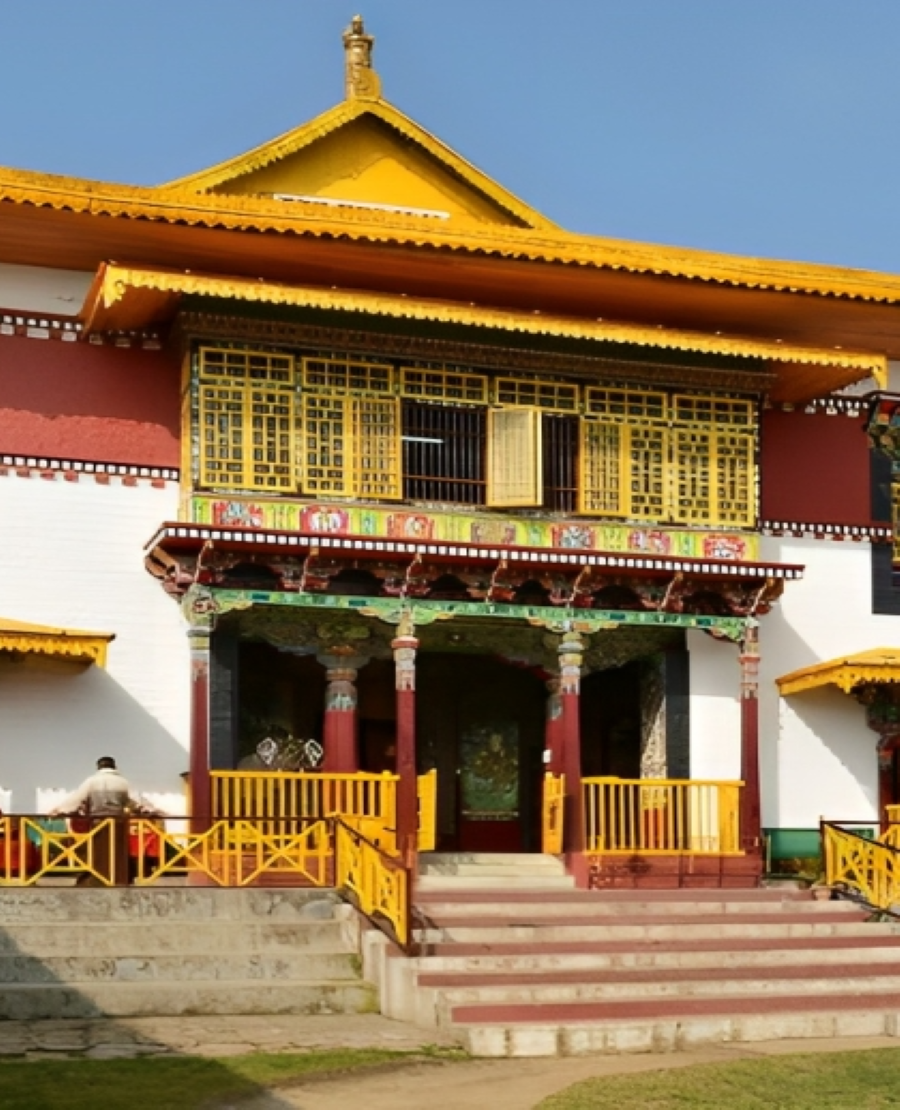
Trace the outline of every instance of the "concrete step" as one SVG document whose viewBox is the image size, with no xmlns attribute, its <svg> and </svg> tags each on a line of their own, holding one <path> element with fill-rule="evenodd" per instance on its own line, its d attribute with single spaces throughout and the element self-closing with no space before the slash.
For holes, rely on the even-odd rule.
<svg viewBox="0 0 900 1110">
<path fill-rule="evenodd" d="M 430 919 L 456 918 L 473 915 L 506 918 L 522 916 L 597 918 L 662 915 L 723 915 L 729 920 L 745 913 L 780 915 L 787 913 L 858 913 L 860 908 L 849 901 L 830 901 L 816 902 L 809 898 L 780 898 L 731 900 L 717 891 L 718 898 L 694 902 L 662 898 L 631 900 L 612 899 L 601 893 L 561 890 L 550 899 L 527 891 L 467 891 L 448 892 L 434 891 L 417 892 L 416 902 L 420 911 Z"/>
<path fill-rule="evenodd" d="M 457 1022 L 453 1027 L 473 1055 L 492 1057 L 533 1057 L 668 1052 L 703 1046 L 774 1040 L 798 1040 L 796 1051 L 803 1052 L 802 1038 L 898 1036 L 900 1025 L 894 1003 L 884 999 L 860 999 L 857 1008 L 821 1008 L 814 1010 L 798 1010 L 781 1005 L 776 1012 L 650 1018 L 646 1020 L 626 1020 L 560 1023 L 545 1020 L 511 1024 L 501 1023 Z"/>
<path fill-rule="evenodd" d="M 507 867 L 519 867 L 526 870 L 546 870 L 559 873 L 565 873 L 564 863 L 558 856 L 537 853 L 442 852 L 421 853 L 419 860 L 419 872 L 429 872 L 435 869 L 500 865 Z"/>
<path fill-rule="evenodd" d="M 342 923 L 334 921 L 292 921 L 236 925 L 229 921 L 213 919 L 201 927 L 192 922 L 178 921 L 93 924 L 40 923 L 12 928 L 0 927 L 0 955 L 68 956 L 89 957 L 107 954 L 144 957 L 206 954 L 219 952 L 304 951 L 338 952 L 348 948 Z"/>
<path fill-rule="evenodd" d="M 859 966 L 854 975 L 809 977 L 764 977 L 751 981 L 724 977 L 701 979 L 692 978 L 637 984 L 630 982 L 522 984 L 518 982 L 503 986 L 439 986 L 429 990 L 419 979 L 419 992 L 424 1001 L 436 1004 L 449 1024 L 449 1015 L 460 1007 L 485 1007 L 504 1006 L 541 1007 L 559 1004 L 575 1004 L 712 999 L 730 1000 L 741 1007 L 751 1000 L 765 998 L 794 999 L 801 996 L 861 995 L 876 992 L 893 993 L 900 997 L 900 971 L 884 978 Z"/>
<path fill-rule="evenodd" d="M 132 922 L 145 920 L 208 922 L 214 920 L 237 922 L 324 920 L 345 916 L 348 910 L 333 890 L 287 888 L 268 890 L 259 888 L 233 889 L 182 887 L 77 888 L 38 887 L 34 888 L 4 888 L 0 894 L 0 927 L 7 928 L 15 925 L 57 921 L 76 922 Z"/>
<path fill-rule="evenodd" d="M 285 949 L 276 954 L 252 952 L 233 952 L 149 957 L 145 956 L 107 954 L 91 956 L 0 956 L 0 991 L 10 984 L 42 984 L 116 982 L 171 982 L 248 979 L 289 981 L 312 980 L 359 980 L 358 957 L 346 951 L 298 953 Z"/>
<path fill-rule="evenodd" d="M 533 874 L 515 874 L 500 878 L 495 875 L 469 875 L 463 876 L 428 873 L 418 877 L 416 884 L 417 893 L 472 891 L 496 891 L 500 885 L 505 890 L 515 890 L 537 892 L 575 890 L 575 882 L 572 876 L 549 873 L 545 875 Z"/>
<path fill-rule="evenodd" d="M 742 939 L 737 947 L 731 940 L 673 941 L 662 946 L 623 940 L 591 943 L 559 942 L 545 944 L 465 945 L 451 943 L 431 946 L 427 955 L 406 962 L 414 972 L 464 970 L 484 972 L 527 972 L 563 969 L 714 967 L 754 967 L 769 964 L 802 964 L 846 961 L 849 953 L 857 953 L 865 960 L 889 962 L 900 958 L 900 936 L 862 935 L 782 939 L 775 947 L 767 938 Z"/>
<path fill-rule="evenodd" d="M 0 1020 L 37 1020 L 49 1018 L 168 1016 L 208 1014 L 234 1015 L 247 1014 L 362 1013 L 377 1010 L 377 995 L 374 986 L 363 982 L 350 983 L 343 981 L 265 982 L 245 978 L 212 982 L 112 982 L 71 985 L 21 984 L 6 985 L 0 993 Z"/>
<path fill-rule="evenodd" d="M 532 945 L 536 951 L 546 944 L 567 943 L 583 947 L 593 942 L 624 941 L 661 944 L 678 941 L 727 939 L 732 946 L 739 946 L 742 940 L 765 938 L 773 948 L 783 939 L 813 938 L 836 936 L 897 936 L 897 927 L 891 923 L 868 923 L 861 916 L 855 920 L 850 915 L 838 914 L 813 918 L 784 915 L 775 920 L 768 917 L 746 915 L 724 925 L 721 918 L 700 919 L 674 918 L 617 919 L 601 922 L 551 919 L 499 924 L 488 919 L 455 921 L 448 919 L 417 931 L 417 936 L 428 946 L 443 946 L 449 943 L 501 950 L 508 945 Z"/>
</svg>

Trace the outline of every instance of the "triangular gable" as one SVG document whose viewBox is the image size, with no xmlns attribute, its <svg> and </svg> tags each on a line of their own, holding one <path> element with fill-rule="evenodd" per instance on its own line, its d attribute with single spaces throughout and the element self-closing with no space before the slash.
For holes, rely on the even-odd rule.
<svg viewBox="0 0 900 1110">
<path fill-rule="evenodd" d="M 347 101 L 286 134 L 222 164 L 161 186 L 159 192 L 232 195 L 251 195 L 318 202 L 326 206 L 392 210 L 442 221 L 462 219 L 495 225 L 541 229 L 554 228 L 552 222 L 508 192 L 386 101 L 360 98 Z"/>
</svg>

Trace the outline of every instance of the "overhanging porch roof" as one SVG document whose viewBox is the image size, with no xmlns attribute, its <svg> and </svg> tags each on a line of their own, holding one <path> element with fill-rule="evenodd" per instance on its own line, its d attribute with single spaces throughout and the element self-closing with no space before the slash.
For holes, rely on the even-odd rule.
<svg viewBox="0 0 900 1110">
<path fill-rule="evenodd" d="M 351 317 L 367 317 L 468 327 L 489 331 L 596 343 L 599 356 L 605 346 L 626 344 L 639 348 L 756 359 L 774 376 L 774 383 L 766 383 L 768 392 L 778 401 L 799 402 L 871 377 L 881 384 L 886 380 L 886 359 L 882 353 L 804 346 L 772 340 L 667 327 L 614 322 L 582 316 L 492 307 L 450 300 L 285 283 L 241 276 L 104 264 L 99 269 L 80 313 L 87 333 L 127 332 L 160 326 L 173 319 L 184 296 L 291 308 L 340 311 Z"/>
<path fill-rule="evenodd" d="M 900 683 L 900 648 L 888 648 L 882 647 L 851 655 L 843 656 L 793 671 L 776 680 L 782 697 L 827 685 L 834 685 L 845 693 L 852 693 L 856 687 L 866 684 Z"/>
<path fill-rule="evenodd" d="M 115 634 L 53 627 L 16 621 L 6 618 L 0 618 L 0 651 L 53 656 L 74 662 L 90 664 L 95 663 L 102 668 L 106 666 L 107 648 L 109 643 L 115 638 Z"/>
</svg>

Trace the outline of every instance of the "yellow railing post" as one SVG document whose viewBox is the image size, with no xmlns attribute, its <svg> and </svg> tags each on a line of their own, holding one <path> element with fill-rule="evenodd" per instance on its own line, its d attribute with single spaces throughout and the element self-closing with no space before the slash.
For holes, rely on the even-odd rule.
<svg viewBox="0 0 900 1110">
<path fill-rule="evenodd" d="M 565 778 L 563 774 L 558 776 L 548 772 L 544 777 L 543 786 L 542 811 L 542 852 L 550 854 L 560 854 L 563 850 L 564 826 Z"/>
<path fill-rule="evenodd" d="M 418 777 L 418 851 L 434 851 L 436 842 L 437 770 L 434 769 Z"/>
</svg>

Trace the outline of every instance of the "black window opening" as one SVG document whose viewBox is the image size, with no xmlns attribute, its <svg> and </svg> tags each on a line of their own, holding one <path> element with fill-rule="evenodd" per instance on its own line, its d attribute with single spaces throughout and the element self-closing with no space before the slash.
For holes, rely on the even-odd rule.
<svg viewBox="0 0 900 1110">
<path fill-rule="evenodd" d="M 486 442 L 486 409 L 421 404 L 404 400 L 402 408 L 402 429 L 404 497 L 410 500 L 482 505 L 486 502 L 485 448 Z"/>
<path fill-rule="evenodd" d="M 579 420 L 576 416 L 544 414 L 542 419 L 543 507 L 552 511 L 572 513 L 578 510 L 578 480 L 577 467 L 579 436 Z"/>
<path fill-rule="evenodd" d="M 485 409 L 423 404 L 404 400 L 402 410 L 402 427 L 404 498 L 408 500 L 476 505 L 486 505 L 486 452 L 487 418 Z M 543 498 L 541 507 L 551 511 L 575 513 L 578 505 L 578 466 L 579 421 L 575 416 L 542 414 L 542 435 Z"/>
</svg>

